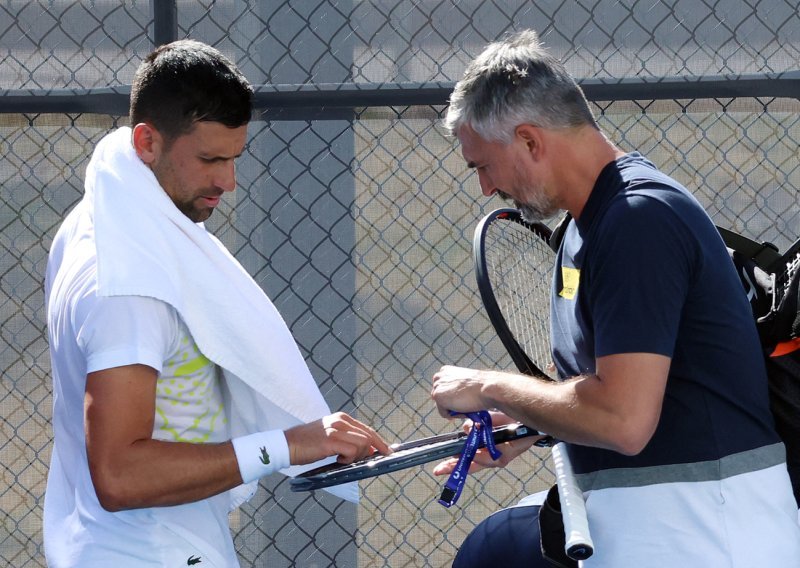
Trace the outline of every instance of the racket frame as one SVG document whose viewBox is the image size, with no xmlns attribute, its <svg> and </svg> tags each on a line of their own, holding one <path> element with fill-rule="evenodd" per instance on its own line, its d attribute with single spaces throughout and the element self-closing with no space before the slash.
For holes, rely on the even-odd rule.
<svg viewBox="0 0 800 568">
<path fill-rule="evenodd" d="M 526 223 L 517 209 L 501 208 L 490 213 L 481 220 L 476 228 L 473 243 L 473 251 L 478 289 L 488 316 L 506 350 L 521 373 L 549 380 L 554 380 L 548 374 L 533 362 L 514 336 L 502 312 L 493 289 L 488 264 L 486 260 L 486 236 L 493 223 L 500 222 L 517 223 L 527 228 L 545 243 L 550 250 L 555 254 L 549 243 L 552 232 L 548 227 L 540 223 Z M 551 449 L 564 523 L 565 537 L 565 551 L 567 556 L 577 561 L 587 559 L 593 554 L 594 546 L 589 530 L 584 498 L 571 467 L 564 442 L 558 442 Z"/>
<path fill-rule="evenodd" d="M 467 435 L 462 429 L 451 433 L 442 434 L 393 445 L 394 454 L 384 455 L 376 453 L 366 458 L 350 464 L 342 464 L 335 462 L 302 473 L 289 480 L 291 490 L 297 492 L 314 490 L 377 476 L 457 455 L 462 451 Z M 531 436 L 541 436 L 539 432 L 522 424 L 510 424 L 493 428 L 493 440 L 497 444 Z M 483 447 L 482 441 L 479 447 Z"/>
</svg>

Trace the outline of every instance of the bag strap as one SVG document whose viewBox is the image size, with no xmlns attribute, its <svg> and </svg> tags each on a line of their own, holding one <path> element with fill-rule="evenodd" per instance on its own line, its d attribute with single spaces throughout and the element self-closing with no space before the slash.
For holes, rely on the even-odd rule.
<svg viewBox="0 0 800 568">
<path fill-rule="evenodd" d="M 558 252 L 559 247 L 569 222 L 572 218 L 570 213 L 566 212 L 562 218 L 554 228 L 548 241 L 550 248 L 556 252 Z"/>
<path fill-rule="evenodd" d="M 718 231 L 722 237 L 727 247 L 739 252 L 747 258 L 751 259 L 763 270 L 769 273 L 774 273 L 782 257 L 774 243 L 766 242 L 759 243 L 730 230 L 717 226 Z"/>
</svg>

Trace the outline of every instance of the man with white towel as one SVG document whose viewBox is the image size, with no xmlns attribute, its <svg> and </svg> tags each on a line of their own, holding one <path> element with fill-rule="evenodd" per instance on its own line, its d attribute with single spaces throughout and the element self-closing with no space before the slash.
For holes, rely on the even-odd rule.
<svg viewBox="0 0 800 568">
<path fill-rule="evenodd" d="M 130 127 L 119 128 L 100 141 L 87 168 L 85 196 L 66 218 L 52 244 L 45 283 L 53 379 L 53 450 L 45 500 L 44 533 L 47 562 L 52 567 L 239 566 L 228 524 L 228 512 L 252 495 L 261 476 L 333 457 L 346 464 L 375 452 L 391 452 L 375 430 L 342 412 L 330 413 L 285 323 L 266 295 L 220 242 L 202 226 L 225 193 L 236 189 L 234 160 L 244 152 L 252 106 L 252 88 L 236 67 L 217 50 L 197 41 L 181 40 L 154 50 L 139 67 L 131 88 Z M 357 487 L 338 487 L 344 498 L 357 498 Z"/>
</svg>

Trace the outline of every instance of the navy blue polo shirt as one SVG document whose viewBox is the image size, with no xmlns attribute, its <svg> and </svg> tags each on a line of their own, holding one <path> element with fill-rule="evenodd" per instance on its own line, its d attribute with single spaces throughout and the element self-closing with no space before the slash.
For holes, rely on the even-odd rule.
<svg viewBox="0 0 800 568">
<path fill-rule="evenodd" d="M 669 475 L 660 466 L 703 462 L 779 443 L 769 408 L 765 366 L 750 308 L 723 242 L 708 215 L 690 193 L 635 152 L 608 164 L 602 171 L 578 220 L 571 220 L 557 256 L 551 319 L 554 362 L 562 378 L 595 372 L 595 358 L 607 355 L 637 352 L 661 354 L 672 358 L 660 421 L 652 439 L 640 454 L 630 457 L 605 449 L 568 445 L 573 467 L 578 475 L 621 468 L 648 468 L 649 478 L 637 480 L 639 484 L 694 480 L 692 468 L 669 468 Z M 616 485 L 613 472 L 604 483 Z"/>
</svg>

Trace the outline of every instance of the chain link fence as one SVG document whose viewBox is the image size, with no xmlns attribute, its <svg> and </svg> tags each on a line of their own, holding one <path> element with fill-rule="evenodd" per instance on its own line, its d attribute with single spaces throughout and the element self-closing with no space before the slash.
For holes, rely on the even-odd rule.
<svg viewBox="0 0 800 568">
<path fill-rule="evenodd" d="M 513 368 L 484 314 L 475 288 L 470 248 L 472 231 L 481 215 L 502 204 L 481 198 L 478 185 L 440 125 L 447 92 L 471 58 L 504 32 L 531 27 L 584 84 L 604 132 L 625 150 L 639 150 L 696 193 L 718 224 L 784 249 L 800 236 L 798 186 L 800 20 L 795 0 L 667 0 L 419 1 L 243 1 L 183 0 L 174 4 L 174 35 L 209 42 L 234 59 L 258 90 L 262 117 L 250 125 L 248 149 L 237 165 L 240 188 L 208 223 L 275 302 L 293 332 L 328 402 L 372 424 L 390 441 L 436 434 L 454 427 L 436 414 L 428 396 L 430 377 L 442 363 Z M 83 175 L 94 145 L 110 130 L 125 123 L 125 91 L 139 62 L 152 49 L 163 2 L 97 0 L 84 2 L 7 0 L 0 3 L 0 330 L 0 425 L 0 564 L 17 567 L 42 566 L 42 505 L 52 437 L 50 370 L 42 286 L 48 248 L 62 217 L 82 196 Z M 462 539 L 487 514 L 551 483 L 548 452 L 532 451 L 509 468 L 470 476 L 459 505 L 448 510 L 435 503 L 442 482 L 423 466 L 361 482 L 362 500 L 357 507 L 323 493 L 291 493 L 284 477 L 267 478 L 253 501 L 231 515 L 242 566 L 355 567 L 447 567 Z M 416 103 L 397 102 L 408 93 L 420 95 Z"/>
</svg>

